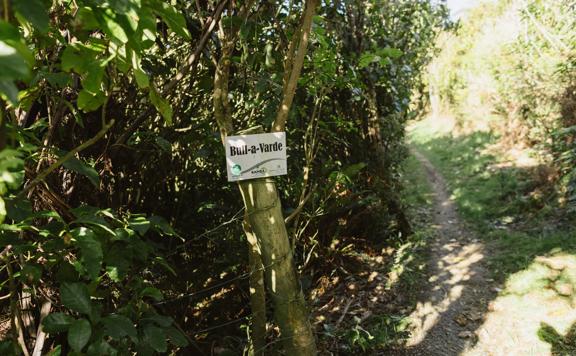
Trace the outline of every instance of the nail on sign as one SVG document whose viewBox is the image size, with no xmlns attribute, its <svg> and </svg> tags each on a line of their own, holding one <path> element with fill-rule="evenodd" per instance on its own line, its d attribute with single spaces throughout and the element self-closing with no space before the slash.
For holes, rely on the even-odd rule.
<svg viewBox="0 0 576 356">
<path fill-rule="evenodd" d="M 228 181 L 235 181 L 282 175 L 287 175 L 286 142 L 286 137 L 285 132 L 234 136 L 228 136 L 226 139 L 226 156 Z"/>
</svg>

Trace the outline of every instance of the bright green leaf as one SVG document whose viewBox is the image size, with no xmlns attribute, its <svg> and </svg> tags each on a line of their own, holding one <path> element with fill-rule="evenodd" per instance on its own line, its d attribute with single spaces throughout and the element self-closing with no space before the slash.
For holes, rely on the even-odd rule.
<svg viewBox="0 0 576 356">
<path fill-rule="evenodd" d="M 382 56 L 384 56 L 396 59 L 397 58 L 401 57 L 403 54 L 403 53 L 400 49 L 394 48 L 386 47 L 379 50 L 378 49 L 378 54 Z"/>
<path fill-rule="evenodd" d="M 138 87 L 142 89 L 150 87 L 149 86 L 149 78 L 142 68 L 141 63 L 141 59 L 136 51 L 132 51 L 132 65 L 135 77 Z"/>
<path fill-rule="evenodd" d="M 90 297 L 87 286 L 81 283 L 62 283 L 60 290 L 61 297 L 61 301 L 64 306 L 74 311 L 85 314 L 90 314 L 92 310 L 91 302 Z"/>
<path fill-rule="evenodd" d="M 115 38 L 122 43 L 128 43 L 128 37 L 123 27 L 116 21 L 115 17 L 112 12 L 108 12 L 103 17 L 104 21 L 103 26 L 104 24 L 104 31 L 111 37 Z"/>
<path fill-rule="evenodd" d="M 180 36 L 186 39 L 190 39 L 191 37 L 189 32 L 187 28 L 185 19 L 181 12 L 180 12 L 173 6 L 169 2 L 161 1 L 159 5 L 160 6 L 156 5 L 153 9 L 166 23 L 170 29 Z"/>
<path fill-rule="evenodd" d="M 86 68 L 86 75 L 83 77 L 82 84 L 83 89 L 88 92 L 94 94 L 99 94 L 102 90 L 102 84 L 104 77 L 106 65 L 103 60 L 95 60 L 89 64 Z"/>
<path fill-rule="evenodd" d="M 144 216 L 132 216 L 128 221 L 129 227 L 136 231 L 142 236 L 146 234 L 150 227 L 150 221 Z"/>
<path fill-rule="evenodd" d="M 0 224 L 2 224 L 3 223 L 5 219 L 7 214 L 6 207 L 4 200 L 0 196 Z"/>
<path fill-rule="evenodd" d="M 79 352 L 83 349 L 90 339 L 92 332 L 91 326 L 89 321 L 85 319 L 80 319 L 73 322 L 70 326 L 68 332 L 68 342 L 74 351 Z"/>
<path fill-rule="evenodd" d="M 49 24 L 49 19 L 47 10 L 44 4 L 41 0 L 18 0 L 13 2 L 14 9 L 37 29 L 42 33 L 47 33 Z"/>
<path fill-rule="evenodd" d="M 74 321 L 75 319 L 69 315 L 59 312 L 55 312 L 57 313 L 52 313 L 47 316 L 44 319 L 42 323 L 46 332 L 52 334 L 67 331 L 70 326 Z"/>
<path fill-rule="evenodd" d="M 151 87 L 150 90 L 149 97 L 152 103 L 160 113 L 164 119 L 167 125 L 171 125 L 172 123 L 173 110 L 170 104 L 156 92 L 155 88 Z"/>
<path fill-rule="evenodd" d="M 20 34 L 18 28 L 4 21 L 0 20 L 0 41 L 5 42 L 9 46 L 13 47 L 18 53 L 24 59 L 26 64 L 30 67 L 34 65 L 35 60 L 32 52 L 27 46 Z"/>
<path fill-rule="evenodd" d="M 50 351 L 45 355 L 48 356 L 61 356 L 61 350 L 62 346 L 61 345 L 57 345 Z"/>
<path fill-rule="evenodd" d="M 0 40 L 0 68 L 3 68 L 0 72 L 0 81 L 22 79 L 30 75 L 30 70 L 25 60 L 20 53 L 18 53 L 17 49 L 9 45 L 5 42 Z"/>
<path fill-rule="evenodd" d="M 78 108 L 86 112 L 94 111 L 103 105 L 106 101 L 106 95 L 102 92 L 95 93 L 91 93 L 83 89 L 78 96 L 77 102 Z"/>
</svg>

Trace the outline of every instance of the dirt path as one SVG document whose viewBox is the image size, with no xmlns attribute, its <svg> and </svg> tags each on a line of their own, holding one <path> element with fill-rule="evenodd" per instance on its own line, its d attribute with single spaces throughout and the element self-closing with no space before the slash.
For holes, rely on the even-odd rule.
<svg viewBox="0 0 576 356">
<path fill-rule="evenodd" d="M 427 282 L 422 287 L 418 304 L 411 317 L 415 329 L 403 355 L 444 356 L 459 355 L 470 349 L 476 340 L 475 331 L 480 327 L 489 301 L 494 297 L 486 280 L 488 273 L 482 265 L 485 248 L 463 225 L 459 220 L 454 203 L 450 198 L 445 181 L 432 164 L 421 153 L 413 152 L 417 158 L 425 168 L 435 196 L 434 226 L 437 230 L 437 237 L 431 246 L 427 275 Z"/>
</svg>

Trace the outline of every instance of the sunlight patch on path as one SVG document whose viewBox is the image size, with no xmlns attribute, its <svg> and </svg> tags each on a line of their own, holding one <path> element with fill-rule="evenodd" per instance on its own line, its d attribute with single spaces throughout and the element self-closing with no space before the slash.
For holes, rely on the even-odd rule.
<svg viewBox="0 0 576 356">
<path fill-rule="evenodd" d="M 491 303 L 484 323 L 478 331 L 478 342 L 474 348 L 464 355 L 470 356 L 501 355 L 551 355 L 551 345 L 537 336 L 543 322 L 554 328 L 559 334 L 564 335 L 576 320 L 576 314 L 574 288 L 576 281 L 576 257 L 572 255 L 560 255 L 551 257 L 539 257 L 526 269 L 511 276 L 508 280 L 505 288 L 497 299 Z"/>
</svg>

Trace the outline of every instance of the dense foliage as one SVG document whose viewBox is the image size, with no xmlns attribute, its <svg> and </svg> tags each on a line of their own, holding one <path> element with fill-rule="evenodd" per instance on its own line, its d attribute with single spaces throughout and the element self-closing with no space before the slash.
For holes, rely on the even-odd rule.
<svg viewBox="0 0 576 356">
<path fill-rule="evenodd" d="M 573 211 L 576 205 L 575 138 L 576 126 L 576 104 L 575 79 L 576 37 L 573 29 L 576 24 L 575 5 L 573 1 L 519 1 L 509 0 L 483 4 L 469 14 L 455 33 L 446 34 L 442 39 L 443 51 L 433 65 L 431 83 L 435 93 L 441 97 L 443 103 L 453 109 L 462 122 L 475 117 L 479 121 L 491 121 L 491 127 L 512 144 L 523 144 L 534 149 L 557 173 L 549 175 L 557 184 L 559 201 Z"/>
<path fill-rule="evenodd" d="M 4 263 L 0 275 L 2 314 L 7 316 L 0 346 L 1 354 L 25 354 L 34 349 L 45 352 L 87 354 L 163 353 L 187 346 L 188 353 L 210 345 L 211 330 L 238 335 L 236 321 L 246 321 L 245 239 L 241 231 L 242 203 L 235 187 L 226 182 L 223 153 L 213 107 L 215 67 L 224 60 L 230 67 L 224 108 L 233 118 L 237 130 L 259 125 L 270 127 L 282 96 L 285 66 L 291 59 L 290 39 L 296 35 L 303 6 L 301 2 L 116 0 L 4 1 L 0 23 L 0 150 L 0 249 Z M 403 238 L 410 231 L 398 196 L 400 164 L 405 156 L 404 125 L 413 114 L 411 98 L 420 87 L 420 75 L 429 58 L 431 46 L 446 17 L 444 8 L 423 0 L 405 1 L 331 1 L 318 6 L 313 22 L 311 41 L 286 129 L 290 150 L 289 175 L 278 179 L 284 211 L 288 218 L 297 264 L 315 280 L 321 272 L 333 239 L 346 234 L 386 243 Z M 376 228 L 369 221 L 344 227 L 333 222 L 361 211 L 376 215 L 380 222 Z M 228 57 L 221 41 L 224 33 L 238 32 Z"/>
</svg>

